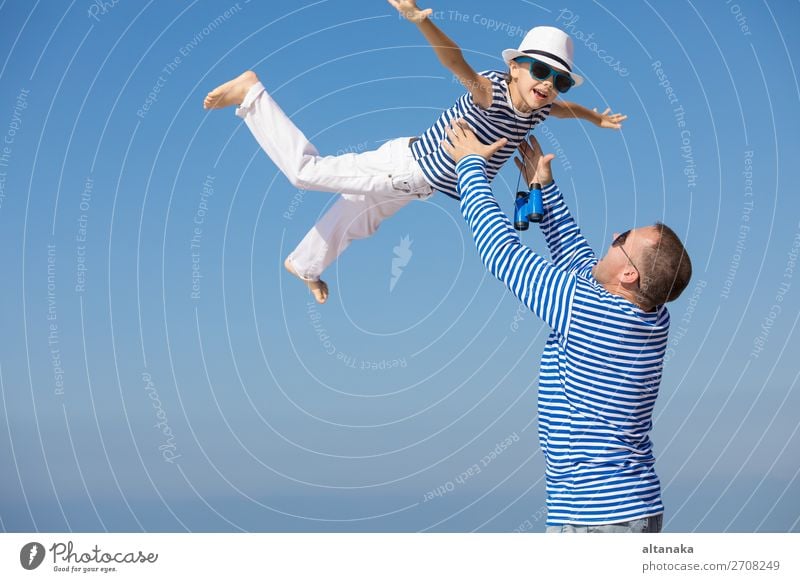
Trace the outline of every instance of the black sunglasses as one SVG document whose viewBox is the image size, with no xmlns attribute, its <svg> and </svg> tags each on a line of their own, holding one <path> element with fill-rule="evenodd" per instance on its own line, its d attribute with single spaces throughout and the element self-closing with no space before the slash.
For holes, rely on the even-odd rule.
<svg viewBox="0 0 800 582">
<path fill-rule="evenodd" d="M 566 74 L 558 72 L 549 65 L 541 61 L 528 57 L 520 57 L 514 60 L 520 63 L 529 63 L 531 75 L 535 78 L 543 81 L 553 76 L 553 85 L 559 93 L 566 93 L 575 83 L 574 79 L 570 76 Z"/>
<path fill-rule="evenodd" d="M 618 247 L 623 253 L 636 271 L 638 276 L 636 282 L 638 288 L 639 286 L 639 279 L 641 278 L 641 274 L 638 268 L 625 250 L 623 246 L 626 241 L 629 234 L 630 234 L 631 230 L 630 229 L 618 235 L 614 240 L 611 245 L 613 247 Z"/>
</svg>

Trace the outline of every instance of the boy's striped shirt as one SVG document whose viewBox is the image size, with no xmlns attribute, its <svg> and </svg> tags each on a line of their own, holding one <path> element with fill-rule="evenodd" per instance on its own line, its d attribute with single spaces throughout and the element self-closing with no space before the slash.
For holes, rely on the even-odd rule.
<svg viewBox="0 0 800 582">
<path fill-rule="evenodd" d="M 543 190 L 545 214 L 541 227 L 551 253 L 551 262 L 521 244 L 506 215 L 500 210 L 488 185 L 485 160 L 472 154 L 458 163 L 461 210 L 472 232 L 482 261 L 519 299 L 552 328 L 541 361 L 538 398 L 539 438 L 546 462 L 548 525 L 577 524 L 611 524 L 663 513 L 659 480 L 655 472 L 650 434 L 653 409 L 659 389 L 669 327 L 669 315 L 665 305 L 647 313 L 621 297 L 608 293 L 590 274 L 597 259 L 580 232 L 554 182 Z"/>
<path fill-rule="evenodd" d="M 467 121 L 482 143 L 490 144 L 505 136 L 509 142 L 494 155 L 488 164 L 486 174 L 491 181 L 503 165 L 514 153 L 517 147 L 532 128 L 545 119 L 550 113 L 551 105 L 547 105 L 528 114 L 524 115 L 515 110 L 511 104 L 504 72 L 498 71 L 485 71 L 480 73 L 492 82 L 493 99 L 490 107 L 483 109 L 474 103 L 470 93 L 463 94 L 454 105 L 443 112 L 437 121 L 412 144 L 412 152 L 431 186 L 449 196 L 458 199 L 456 170 L 454 160 L 439 146 L 446 137 L 445 130 L 454 119 L 462 118 Z"/>
</svg>

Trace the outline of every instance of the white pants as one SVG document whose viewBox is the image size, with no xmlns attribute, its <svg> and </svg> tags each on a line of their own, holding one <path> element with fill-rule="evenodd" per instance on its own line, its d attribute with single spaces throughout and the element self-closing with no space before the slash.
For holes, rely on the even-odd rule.
<svg viewBox="0 0 800 582">
<path fill-rule="evenodd" d="M 345 250 L 352 240 L 369 237 L 376 231 L 383 220 L 391 216 L 412 200 L 429 197 L 433 191 L 412 155 L 408 137 L 388 141 L 375 151 L 322 157 L 266 91 L 261 83 L 257 83 L 249 91 L 236 114 L 243 119 L 262 148 L 293 185 L 300 189 L 341 193 L 337 200 L 288 257 L 298 275 L 307 280 L 317 280 L 322 272 Z"/>
</svg>

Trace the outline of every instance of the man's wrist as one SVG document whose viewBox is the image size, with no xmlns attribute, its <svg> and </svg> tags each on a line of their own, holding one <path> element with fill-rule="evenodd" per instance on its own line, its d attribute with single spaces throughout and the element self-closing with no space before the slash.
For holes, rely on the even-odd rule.
<svg viewBox="0 0 800 582">
<path fill-rule="evenodd" d="M 485 158 L 479 154 L 474 153 L 470 153 L 459 160 L 456 164 L 456 172 L 458 173 L 463 165 L 472 161 L 480 161 L 481 165 L 485 167 L 487 162 Z"/>
</svg>

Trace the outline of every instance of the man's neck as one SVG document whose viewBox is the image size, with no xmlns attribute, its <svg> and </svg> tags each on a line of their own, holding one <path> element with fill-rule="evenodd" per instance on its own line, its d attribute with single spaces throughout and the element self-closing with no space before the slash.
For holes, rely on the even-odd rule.
<svg viewBox="0 0 800 582">
<path fill-rule="evenodd" d="M 623 298 L 636 306 L 643 311 L 648 312 L 653 311 L 655 308 L 642 302 L 634 292 L 625 287 L 620 285 L 602 284 L 602 285 L 609 293 Z"/>
</svg>

